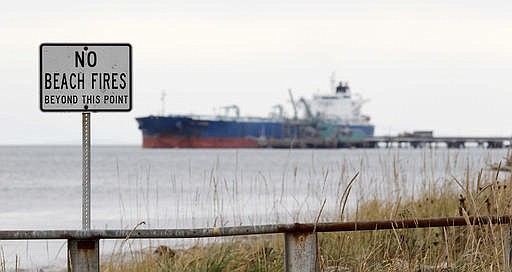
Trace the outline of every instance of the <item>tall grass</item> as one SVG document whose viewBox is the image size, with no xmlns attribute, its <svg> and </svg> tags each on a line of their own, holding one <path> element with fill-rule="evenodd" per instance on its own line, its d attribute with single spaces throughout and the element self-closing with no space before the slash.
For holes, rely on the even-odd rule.
<svg viewBox="0 0 512 272">
<path fill-rule="evenodd" d="M 508 226 L 494 225 L 449 227 L 380 231 L 365 231 L 346 233 L 327 233 L 320 235 L 320 254 L 323 267 L 347 268 L 351 271 L 504 271 L 505 259 L 505 246 L 508 240 L 506 231 Z M 482 215 L 493 214 L 502 215 L 510 213 L 510 186 L 503 186 L 510 183 L 510 179 L 500 181 L 482 182 L 480 175 L 474 184 L 483 184 L 472 191 L 469 181 L 464 189 L 448 185 L 425 192 L 421 196 L 414 199 L 403 199 L 398 203 L 390 201 L 374 200 L 361 203 L 356 212 L 350 219 L 356 221 L 383 219 L 411 219 L 428 217 Z"/>
<path fill-rule="evenodd" d="M 416 229 L 319 233 L 319 260 L 322 271 L 504 271 L 507 264 L 505 251 L 510 240 L 507 235 L 508 225 L 493 225 L 469 226 Z M 386 198 L 374 193 L 358 197 L 355 209 L 346 209 L 346 205 L 352 186 L 357 182 L 358 174 L 347 180 L 343 189 L 340 181 L 333 186 L 339 189 L 338 197 L 339 213 L 335 218 L 344 221 L 360 221 L 384 219 L 408 219 L 432 217 L 453 216 L 505 215 L 511 213 L 512 179 L 505 174 L 481 170 L 474 175 L 468 165 L 464 177 L 447 176 L 441 183 L 426 182 L 411 194 L 402 194 L 404 179 L 399 168 L 399 158 L 395 158 L 388 184 L 393 184 L 395 193 Z M 188 248 L 171 250 L 166 247 L 159 251 L 152 249 L 134 252 L 126 259 L 121 260 L 117 254 L 101 268 L 105 271 L 283 271 L 283 235 L 267 235 L 258 237 L 223 239 L 216 243 L 200 244 Z M 321 201 L 315 221 L 331 221 L 332 218 L 321 216 L 326 200 L 320 196 L 315 196 Z M 210 181 L 216 195 L 216 190 L 225 186 L 227 182 L 217 179 L 212 173 Z M 329 172 L 322 171 L 322 179 L 319 183 L 318 190 L 325 190 Z M 215 199 L 215 214 L 223 211 L 222 199 Z M 282 198 L 285 183 L 281 182 L 277 199 Z M 423 170 L 426 174 L 430 170 L 425 166 Z M 235 199 L 237 189 L 232 192 Z"/>
</svg>

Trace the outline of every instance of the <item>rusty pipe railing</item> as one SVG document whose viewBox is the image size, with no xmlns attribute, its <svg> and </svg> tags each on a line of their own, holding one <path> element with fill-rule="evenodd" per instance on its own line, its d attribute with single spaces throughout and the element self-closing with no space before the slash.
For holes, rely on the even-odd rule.
<svg viewBox="0 0 512 272">
<path fill-rule="evenodd" d="M 327 232 L 352 231 L 398 229 L 440 227 L 492 224 L 507 224 L 511 222 L 512 216 L 508 215 L 500 216 L 487 215 L 483 216 L 426 218 L 412 219 L 341 222 L 329 223 L 315 223 L 276 224 L 247 226 L 221 227 L 190 229 L 146 229 L 124 230 L 92 230 L 88 231 L 80 230 L 14 230 L 0 231 L 0 240 L 63 239 L 78 239 L 82 240 L 93 239 L 127 239 L 180 238 L 193 238 L 248 235 L 263 234 L 288 233 Z"/>
<path fill-rule="evenodd" d="M 0 240 L 68 239 L 68 271 L 99 271 L 99 239 L 142 239 L 165 238 L 191 238 L 233 236 L 284 233 L 285 245 L 285 271 L 289 272 L 308 271 L 318 271 L 317 244 L 317 232 L 332 232 L 419 228 L 460 226 L 494 224 L 510 224 L 512 216 L 508 215 L 499 216 L 488 215 L 484 216 L 425 218 L 413 219 L 342 222 L 294 224 L 275 224 L 250 226 L 220 227 L 192 229 L 145 229 L 119 230 L 12 230 L 0 231 Z M 505 256 L 507 271 L 510 271 L 511 255 L 512 247 L 509 239 L 506 248 Z"/>
</svg>

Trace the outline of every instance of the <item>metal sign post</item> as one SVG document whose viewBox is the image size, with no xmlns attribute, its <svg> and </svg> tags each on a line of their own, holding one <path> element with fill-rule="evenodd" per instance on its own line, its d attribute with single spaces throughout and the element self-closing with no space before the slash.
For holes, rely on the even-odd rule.
<svg viewBox="0 0 512 272">
<path fill-rule="evenodd" d="M 90 192 L 91 188 L 90 179 L 90 163 L 91 159 L 90 154 L 90 112 L 83 112 L 82 115 L 82 230 L 90 230 Z"/>
</svg>

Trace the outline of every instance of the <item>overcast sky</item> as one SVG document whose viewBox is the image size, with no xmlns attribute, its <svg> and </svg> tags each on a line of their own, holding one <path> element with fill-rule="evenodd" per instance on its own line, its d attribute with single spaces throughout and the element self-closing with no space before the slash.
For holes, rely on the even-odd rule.
<svg viewBox="0 0 512 272">
<path fill-rule="evenodd" d="M 242 115 L 265 116 L 274 104 L 281 103 L 289 107 L 287 89 L 292 89 L 295 96 L 309 97 L 315 93 L 328 91 L 330 74 L 335 71 L 338 79 L 349 81 L 352 90 L 371 100 L 362 109 L 372 120 L 378 135 L 431 128 L 436 135 L 512 136 L 512 128 L 507 119 L 512 115 L 512 94 L 510 85 L 512 69 L 512 1 L 413 1 L 232 1 L 8 1 L 0 10 L 0 144 L 81 144 L 81 113 L 44 113 L 39 110 L 39 89 L 38 82 L 39 44 L 46 42 L 127 42 L 133 45 L 133 111 L 128 113 L 92 113 L 92 144 L 141 144 L 141 136 L 134 117 L 160 113 L 162 106 L 160 99 L 162 91 L 166 91 L 165 110 L 168 114 L 211 113 L 219 106 L 239 104 Z"/>
</svg>

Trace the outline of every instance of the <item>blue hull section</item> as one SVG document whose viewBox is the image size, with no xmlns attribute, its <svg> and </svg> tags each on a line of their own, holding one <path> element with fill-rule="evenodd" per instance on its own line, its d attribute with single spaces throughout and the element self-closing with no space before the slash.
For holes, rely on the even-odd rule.
<svg viewBox="0 0 512 272">
<path fill-rule="evenodd" d="M 366 137 L 373 136 L 374 126 L 343 126 L 302 121 L 285 120 L 274 121 L 269 119 L 247 120 L 207 120 L 197 119 L 185 116 L 150 116 L 137 119 L 139 126 L 143 133 L 143 147 L 217 147 L 215 143 L 219 142 L 218 147 L 288 147 L 294 142 L 309 147 L 337 147 L 339 141 L 362 141 Z"/>
</svg>

